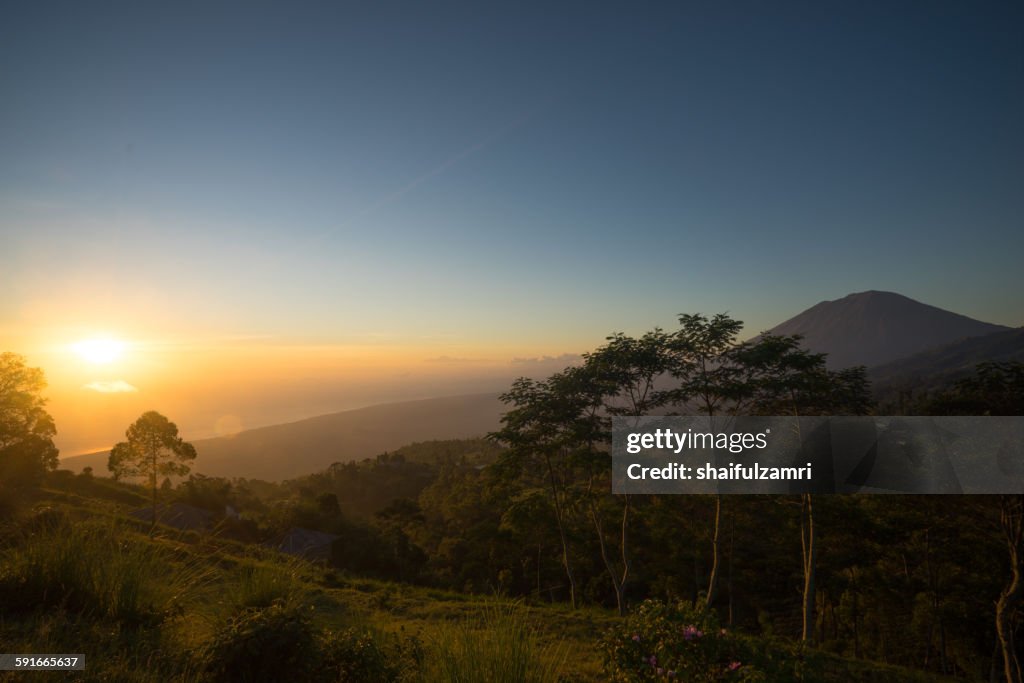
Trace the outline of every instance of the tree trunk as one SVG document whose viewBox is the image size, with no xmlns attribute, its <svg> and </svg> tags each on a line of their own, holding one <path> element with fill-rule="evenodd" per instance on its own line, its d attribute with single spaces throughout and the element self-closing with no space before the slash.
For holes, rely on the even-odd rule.
<svg viewBox="0 0 1024 683">
<path fill-rule="evenodd" d="M 712 542 L 712 561 L 706 597 L 706 605 L 709 609 L 714 602 L 717 586 L 719 569 L 720 551 L 719 547 L 720 533 L 721 508 L 722 498 L 721 494 L 715 494 L 715 505 L 714 522 Z"/>
<path fill-rule="evenodd" d="M 815 542 L 812 498 L 812 494 L 802 494 L 801 519 L 801 534 L 803 561 L 803 579 L 804 577 L 802 608 L 802 641 L 807 642 L 812 642 L 814 637 L 815 601 L 815 555 L 816 551 Z"/>
<path fill-rule="evenodd" d="M 537 601 L 540 601 L 541 597 L 541 568 L 542 548 L 542 544 L 538 543 L 538 548 L 536 568 Z"/>
<path fill-rule="evenodd" d="M 734 543 L 735 521 L 735 511 L 730 517 L 729 552 L 727 575 L 728 608 L 727 617 L 727 622 L 730 627 L 734 624 L 733 574 L 734 564 Z"/>
<path fill-rule="evenodd" d="M 628 553 L 628 525 L 630 509 L 630 499 L 627 493 L 624 497 L 624 504 L 620 535 L 620 541 L 622 565 L 623 569 L 619 583 L 621 593 L 624 586 L 629 577 L 631 566 Z M 625 614 L 624 591 L 620 611 L 620 615 Z"/>
<path fill-rule="evenodd" d="M 149 534 L 152 537 L 155 533 L 155 529 L 157 522 L 157 509 L 158 505 L 157 498 L 157 475 L 156 452 L 154 449 L 151 454 L 151 462 L 150 479 L 152 494 L 152 519 Z"/>
<path fill-rule="evenodd" d="M 629 506 L 628 495 L 625 500 L 621 529 L 621 534 L 623 569 L 621 578 L 618 574 L 609 557 L 600 514 L 591 491 L 588 489 L 588 501 L 592 519 L 599 544 L 599 548 L 602 560 L 612 584 L 616 597 L 617 610 L 620 617 L 626 614 L 624 598 L 624 584 L 629 572 L 629 564 L 627 559 L 626 542 L 626 533 L 628 520 Z"/>
<path fill-rule="evenodd" d="M 562 562 L 569 582 L 571 607 L 574 609 L 578 606 L 577 601 L 575 579 L 571 564 L 567 535 L 565 530 L 564 515 L 553 467 L 549 457 L 545 456 L 548 472 L 560 541 L 562 549 Z"/>
<path fill-rule="evenodd" d="M 861 655 L 859 632 L 858 595 L 858 587 L 857 583 L 856 572 L 854 568 L 850 568 L 851 582 L 851 597 L 852 603 L 851 614 L 853 625 L 854 651 L 854 656 L 859 659 Z"/>
<path fill-rule="evenodd" d="M 1021 666 L 1017 656 L 1014 635 L 1016 613 L 1020 605 L 1024 591 L 1024 553 L 1022 553 L 1022 514 L 1024 514 L 1024 495 L 1004 496 L 1001 503 L 1001 524 L 1007 543 L 1011 569 L 1011 579 L 1001 593 L 996 606 L 996 626 L 999 643 L 1002 653 L 1006 683 L 1021 683 L 1022 677 Z"/>
</svg>

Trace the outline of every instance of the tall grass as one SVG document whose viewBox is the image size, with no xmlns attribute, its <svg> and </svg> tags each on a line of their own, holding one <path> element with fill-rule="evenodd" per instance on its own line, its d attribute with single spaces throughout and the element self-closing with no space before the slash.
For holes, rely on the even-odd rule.
<svg viewBox="0 0 1024 683">
<path fill-rule="evenodd" d="M 236 570 L 233 577 L 225 587 L 226 599 L 230 606 L 236 609 L 268 607 L 277 601 L 291 604 L 301 601 L 306 593 L 301 573 L 306 569 L 303 561 L 296 559 L 282 559 L 275 563 L 262 563 L 254 562 L 240 565 Z"/>
<path fill-rule="evenodd" d="M 436 627 L 429 639 L 423 680 L 453 683 L 470 683 L 481 681 L 496 683 L 545 683 L 557 681 L 567 658 L 563 644 L 543 645 L 522 606 L 517 604 L 509 605 L 495 602 L 487 606 L 481 616 Z"/>
<path fill-rule="evenodd" d="M 34 526 L 10 547 L 0 567 L 0 602 L 6 611 L 31 611 L 37 609 L 62 608 L 74 613 L 127 622 L 157 623 L 182 610 L 182 603 L 188 592 L 206 579 L 207 571 L 195 556 L 182 561 L 170 547 L 143 538 L 126 526 L 112 521 L 93 521 L 73 523 L 62 517 L 56 517 Z"/>
</svg>

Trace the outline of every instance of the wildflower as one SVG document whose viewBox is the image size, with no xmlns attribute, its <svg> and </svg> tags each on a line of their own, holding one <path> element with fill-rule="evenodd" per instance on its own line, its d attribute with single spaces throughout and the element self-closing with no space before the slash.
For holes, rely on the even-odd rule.
<svg viewBox="0 0 1024 683">
<path fill-rule="evenodd" d="M 648 659 L 647 661 L 648 663 L 652 668 L 657 666 L 657 659 L 655 655 L 651 655 Z"/>
<path fill-rule="evenodd" d="M 673 670 L 668 670 L 666 674 L 668 678 L 674 678 L 676 674 L 677 673 Z"/>
<path fill-rule="evenodd" d="M 734 671 L 741 667 L 741 663 L 738 661 L 733 661 L 728 665 L 727 670 L 730 671 Z"/>
<path fill-rule="evenodd" d="M 664 669 L 660 667 L 657 667 L 655 673 L 656 671 L 656 675 L 660 676 L 664 674 Z"/>
<path fill-rule="evenodd" d="M 703 631 L 699 630 L 692 624 L 685 627 L 683 631 L 683 636 L 685 640 L 691 640 L 695 638 L 699 638 L 704 635 Z"/>
<path fill-rule="evenodd" d="M 635 642 L 640 642 L 640 635 L 638 634 L 633 634 L 632 636 L 632 640 Z"/>
</svg>

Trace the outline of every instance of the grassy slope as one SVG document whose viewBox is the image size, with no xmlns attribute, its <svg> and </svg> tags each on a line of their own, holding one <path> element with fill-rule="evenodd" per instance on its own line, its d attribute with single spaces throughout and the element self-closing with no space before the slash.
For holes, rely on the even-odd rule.
<svg viewBox="0 0 1024 683">
<path fill-rule="evenodd" d="M 152 541 L 145 535 L 145 525 L 123 517 L 139 500 L 125 487 L 96 483 L 87 498 L 66 491 L 44 490 L 21 502 L 22 510 L 35 509 L 35 513 L 6 524 L 6 534 L 19 533 L 27 519 L 39 519 L 39 509 L 49 509 L 48 515 L 70 515 L 82 529 L 87 524 L 114 524 L 126 540 L 159 550 L 161 559 L 172 566 L 169 577 L 181 572 L 195 578 L 175 604 L 181 609 L 155 629 L 130 628 L 117 619 L 85 617 L 51 608 L 4 618 L 0 608 L 0 652 L 85 652 L 90 669 L 84 680 L 154 681 L 161 680 L 202 680 L 190 657 L 221 630 L 228 616 L 241 605 L 264 605 L 276 598 L 303 605 L 318 626 L 334 630 L 353 628 L 370 631 L 385 640 L 388 633 L 406 639 L 414 637 L 429 647 L 449 636 L 453 625 L 492 623 L 496 612 L 514 611 L 538 641 L 538 659 L 576 680 L 602 680 L 597 640 L 618 618 L 609 611 L 593 607 L 573 611 L 562 605 L 527 606 L 495 598 L 462 594 L 348 576 L 286 557 L 266 549 L 208 535 L 162 529 Z M 836 657 L 829 662 L 830 680 L 893 681 L 935 681 L 939 678 L 866 662 L 856 662 Z M 65 680 L 67 674 L 33 674 L 33 680 Z M 7 560 L 0 554 L 0 577 Z"/>
</svg>

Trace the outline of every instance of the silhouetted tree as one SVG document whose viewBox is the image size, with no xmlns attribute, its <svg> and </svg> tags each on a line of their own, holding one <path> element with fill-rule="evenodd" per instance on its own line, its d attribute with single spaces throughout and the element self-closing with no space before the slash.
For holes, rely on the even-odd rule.
<svg viewBox="0 0 1024 683">
<path fill-rule="evenodd" d="M 576 503 L 579 466 L 592 457 L 599 431 L 596 410 L 600 405 L 600 394 L 586 368 L 570 367 L 544 381 L 521 378 L 515 381 L 510 391 L 501 395 L 501 400 L 513 407 L 502 417 L 503 429 L 488 436 L 507 447 L 499 463 L 500 469 L 513 477 L 531 471 L 543 473 L 555 516 L 562 552 L 562 563 L 569 583 L 570 601 L 574 608 L 578 605 L 577 584 L 573 566 L 568 527 L 570 514 Z"/>
<path fill-rule="evenodd" d="M 0 355 L 0 481 L 12 484 L 39 483 L 46 472 L 54 470 L 58 463 L 58 450 L 51 439 L 56 433 L 54 421 L 45 409 L 46 400 L 40 394 L 47 385 L 41 369 L 26 367 L 24 357 L 10 352 L 5 352 Z"/>
<path fill-rule="evenodd" d="M 872 404 L 865 368 L 857 367 L 836 371 L 827 370 L 825 354 L 808 352 L 800 347 L 800 336 L 763 335 L 758 341 L 738 349 L 735 354 L 737 361 L 749 369 L 747 386 L 750 412 L 766 415 L 789 415 L 797 418 L 798 433 L 800 416 L 823 415 L 863 415 L 870 411 Z M 817 550 L 813 494 L 802 492 L 800 503 L 801 564 L 803 577 L 801 638 L 805 641 L 813 640 L 815 616 Z M 800 440 L 802 445 L 805 437 L 800 433 Z"/>
<path fill-rule="evenodd" d="M 179 437 L 177 426 L 157 411 L 147 411 L 125 431 L 127 440 L 115 445 L 108 458 L 108 468 L 116 478 L 135 476 L 148 477 L 152 494 L 153 514 L 151 532 L 155 529 L 157 518 L 157 481 L 159 476 L 184 476 L 191 470 L 186 463 L 196 459 L 196 452 L 193 446 Z"/>
<path fill-rule="evenodd" d="M 687 407 L 692 411 L 714 418 L 725 410 L 743 394 L 741 380 L 744 369 L 734 361 L 733 353 L 737 346 L 737 337 L 744 324 L 726 314 L 717 314 L 710 319 L 702 314 L 680 314 L 679 319 L 680 329 L 667 339 L 667 367 L 677 386 L 658 395 L 657 401 L 681 408 Z M 705 600 L 708 607 L 715 601 L 720 567 L 720 541 L 722 497 L 716 493 L 712 533 L 712 560 Z"/>
</svg>

